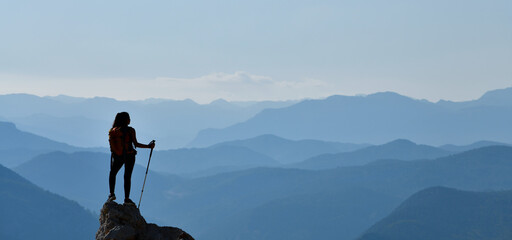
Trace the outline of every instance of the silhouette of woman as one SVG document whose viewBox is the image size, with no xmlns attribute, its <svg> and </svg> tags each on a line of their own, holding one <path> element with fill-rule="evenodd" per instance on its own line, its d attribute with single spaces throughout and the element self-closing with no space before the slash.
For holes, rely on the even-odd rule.
<svg viewBox="0 0 512 240">
<path fill-rule="evenodd" d="M 111 152 L 111 164 L 109 178 L 109 185 L 110 193 L 107 201 L 112 201 L 116 199 L 115 194 L 115 188 L 116 176 L 118 172 L 123 165 L 125 166 L 124 179 L 124 188 L 125 196 L 124 203 L 129 204 L 134 204 L 134 202 L 129 198 L 131 185 L 131 177 L 135 162 L 135 156 L 137 152 L 134 148 L 154 148 L 155 144 L 153 140 L 150 144 L 142 144 L 137 141 L 135 129 L 128 126 L 130 123 L 130 115 L 126 112 L 119 112 L 116 116 L 112 126 L 109 132 L 109 140 Z"/>
</svg>

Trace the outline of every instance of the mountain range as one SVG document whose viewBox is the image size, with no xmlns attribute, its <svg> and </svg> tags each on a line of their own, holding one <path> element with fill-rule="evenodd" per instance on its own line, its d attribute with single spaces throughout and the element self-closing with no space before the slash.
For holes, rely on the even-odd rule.
<svg viewBox="0 0 512 240">
<path fill-rule="evenodd" d="M 306 140 L 294 141 L 285 139 L 272 135 L 263 135 L 254 138 L 221 143 L 205 148 L 188 148 L 155 152 L 153 156 L 153 166 L 157 171 L 189 177 L 197 177 L 215 175 L 215 174 L 258 167 L 274 167 L 295 168 L 315 170 L 335 168 L 339 167 L 364 165 L 371 162 L 384 159 L 407 160 L 433 159 L 457 153 L 463 150 L 470 150 L 480 147 L 505 144 L 484 141 L 465 146 L 445 146 L 449 151 L 442 148 L 419 144 L 403 139 L 398 139 L 382 145 L 370 146 L 366 144 L 346 144 L 313 140 Z M 144 154 L 141 158 L 147 158 Z"/>
<path fill-rule="evenodd" d="M 315 140 L 289 140 L 273 135 L 262 135 L 254 138 L 221 143 L 205 148 L 196 148 L 155 151 L 153 158 L 152 168 L 164 173 L 192 177 L 213 175 L 219 173 L 247 169 L 252 167 L 273 166 L 294 167 L 308 169 L 322 169 L 354 165 L 361 165 L 375 160 L 388 158 L 393 159 L 411 160 L 418 159 L 429 159 L 479 147 L 491 145 L 506 145 L 498 142 L 483 141 L 464 146 L 446 145 L 438 147 L 419 145 L 407 140 L 396 140 L 382 145 L 372 146 L 365 144 L 355 144 L 330 142 Z M 0 163 L 10 167 L 15 167 L 39 155 L 57 151 L 70 153 L 91 151 L 105 153 L 110 151 L 105 148 L 81 148 L 58 142 L 30 133 L 18 130 L 14 124 L 6 122 L 0 122 L 0 131 L 2 129 L 0 153 L 2 157 Z M 139 163 L 149 158 L 149 151 L 141 150 L 138 154 Z M 108 155 L 101 156 L 107 160 Z"/>
<path fill-rule="evenodd" d="M 433 159 L 449 155 L 453 153 L 449 151 L 434 147 L 425 145 L 419 145 L 404 139 L 400 139 L 381 145 L 375 146 L 371 146 L 351 152 L 346 152 L 330 154 L 324 154 L 310 158 L 298 163 L 290 165 L 292 167 L 315 170 L 320 169 L 326 169 L 347 166 L 352 166 L 363 165 L 381 159 L 410 160 L 429 159 Z"/>
<path fill-rule="evenodd" d="M 216 144 L 213 146 L 234 146 L 245 147 L 273 158 L 281 164 L 288 164 L 302 161 L 315 156 L 323 154 L 331 153 L 350 152 L 369 146 L 369 144 L 357 144 L 321 141 L 317 140 L 289 140 L 270 134 L 258 136 L 253 138 L 224 142 Z"/>
<path fill-rule="evenodd" d="M 254 167 L 269 166 L 277 166 L 279 163 L 270 157 L 245 147 L 231 146 L 214 146 L 216 147 L 204 148 L 180 149 L 155 152 L 152 168 L 157 169 L 162 172 L 192 177 L 212 175 L 223 172 L 246 169 Z"/>
<path fill-rule="evenodd" d="M 137 129 L 140 142 L 148 142 L 153 139 L 157 139 L 159 148 L 167 149 L 181 147 L 192 140 L 200 129 L 225 127 L 247 119 L 264 109 L 288 106 L 297 101 L 274 102 L 270 101 L 254 102 L 228 102 L 220 99 L 209 104 L 199 104 L 189 100 L 150 99 L 137 101 L 119 101 L 114 99 L 98 97 L 92 98 L 79 98 L 66 96 L 48 97 L 41 97 L 25 94 L 0 95 L 0 119 L 15 123 L 21 130 L 31 132 L 58 141 L 81 147 L 108 147 L 107 134 L 117 112 L 126 111 L 130 113 L 132 120 L 132 125 Z"/>
<path fill-rule="evenodd" d="M 82 148 L 55 141 L 32 133 L 21 131 L 12 123 L 6 122 L 0 122 L 0 164 L 9 167 L 14 167 L 27 161 L 40 154 L 56 151 L 70 152 L 81 151 L 104 151 L 107 149 L 91 148 Z"/>
<path fill-rule="evenodd" d="M 117 112 L 128 111 L 132 116 L 132 125 L 137 129 L 140 142 L 148 142 L 153 139 L 158 139 L 158 149 L 167 149 L 183 147 L 205 147 L 223 142 L 253 138 L 259 136 L 269 134 L 292 140 L 314 139 L 331 142 L 381 144 L 397 139 L 406 139 L 425 144 L 434 145 L 451 144 L 464 145 L 484 139 L 491 141 L 510 143 L 512 139 L 508 125 L 512 117 L 512 88 L 488 91 L 480 99 L 461 102 L 440 101 L 436 103 L 414 99 L 391 92 L 385 92 L 362 96 L 345 96 L 335 95 L 325 99 L 276 102 L 230 102 L 218 100 L 208 104 L 198 104 L 190 100 L 179 100 L 151 99 L 136 101 L 120 101 L 108 98 L 78 98 L 65 96 L 49 97 L 41 97 L 25 94 L 0 95 L 1 120 L 15 123 L 21 130 L 31 132 L 61 142 L 83 147 L 107 147 L 106 135 Z"/>
<path fill-rule="evenodd" d="M 359 235 L 361 240 L 388 239 L 439 239 L 505 239 L 512 234 L 509 203 L 512 198 L 511 192 L 488 192 L 478 193 L 431 186 L 444 186 L 477 191 L 508 189 L 512 188 L 512 178 L 509 173 L 512 169 L 512 147 L 502 146 L 490 146 L 431 160 L 378 160 L 363 166 L 344 167 L 319 171 L 271 168 L 258 168 L 187 180 L 151 172 L 142 206 L 145 214 L 160 222 L 172 222 L 179 226 L 185 227 L 202 239 L 300 239 L 323 238 L 355 239 Z M 62 192 L 76 198 L 70 191 L 80 192 L 85 196 L 104 196 L 99 188 L 107 179 L 98 175 L 98 159 L 103 159 L 106 154 L 98 153 L 56 153 L 42 155 L 16 169 L 56 192 Z M 6 168 L 0 168 L 0 175 L 8 184 L 0 189 L 10 191 L 24 189 L 18 182 L 58 199 L 64 199 L 52 193 L 45 192 Z M 11 204 L 3 202 L 14 194 L 9 191 L 0 205 L 10 207 L 2 212 L 9 213 Z M 30 211 L 31 217 L 25 217 L 33 220 L 34 214 L 47 213 L 38 208 Z M 45 202 L 46 197 L 34 196 L 37 201 L 51 207 L 52 203 Z M 6 234 L 10 231 L 1 231 L 9 239 L 18 239 Z M 138 167 L 139 176 L 133 179 L 142 177 L 143 168 Z M 75 224 L 78 219 L 68 220 L 66 224 Z M 77 236 L 83 235 L 91 229 L 80 233 L 72 232 Z M 18 199 L 28 199 L 26 193 Z M 58 205 L 66 206 L 66 200 Z M 73 228 L 76 232 L 83 228 Z M 44 176 L 53 176 L 46 180 Z M 103 199 L 97 199 L 101 204 Z"/>
<path fill-rule="evenodd" d="M 290 140 L 307 139 L 342 142 L 380 144 L 397 139 L 408 139 L 413 141 L 431 145 L 440 145 L 448 143 L 457 144 L 466 144 L 484 139 L 502 142 L 512 142 L 512 128 L 509 127 L 512 120 L 512 87 L 488 92 L 477 100 L 462 102 L 450 102 L 442 101 L 434 103 L 423 100 L 417 100 L 391 92 L 385 92 L 362 96 L 341 96 L 337 95 L 318 100 L 306 100 L 290 106 L 281 108 L 264 110 L 248 120 L 225 128 L 205 129 L 188 145 L 191 147 L 209 146 L 216 143 L 249 138 L 270 133 Z"/>
<path fill-rule="evenodd" d="M 98 213 L 103 204 L 107 199 L 109 193 L 108 182 L 110 159 L 110 155 L 104 153 L 86 152 L 65 153 L 63 152 L 54 152 L 40 155 L 13 169 L 19 174 L 29 180 L 36 183 L 44 189 L 74 200 L 90 210 Z M 153 202 L 152 207 L 158 209 L 158 204 L 167 190 L 173 185 L 181 181 L 181 178 L 170 175 L 162 175 L 156 172 L 149 170 L 142 205 L 146 202 Z M 136 163 L 133 171 L 132 178 L 131 198 L 134 202 L 139 200 L 146 168 Z M 124 199 L 123 181 L 124 168 L 117 174 L 116 187 L 116 194 L 120 200 Z"/>
<path fill-rule="evenodd" d="M 0 95 L 0 106 L 7 106 L 0 119 L 17 121 L 16 125 L 0 122 L 0 163 L 8 163 L 18 174 L 0 166 L 2 199 L 9 208 L 1 211 L 21 211 L 20 216 L 27 221 L 43 219 L 36 214 L 54 215 L 36 204 L 45 203 L 58 213 L 67 212 L 55 206 L 55 201 L 83 220 L 95 215 L 78 205 L 97 212 L 108 195 L 108 177 L 110 156 L 107 148 L 85 148 L 64 144 L 62 139 L 75 138 L 73 145 L 86 146 L 77 142 L 106 141 L 106 131 L 100 130 L 110 122 L 120 107 L 132 113 L 134 126 L 138 131 L 139 141 L 153 138 L 152 133 L 162 137 L 161 143 L 174 144 L 164 139 L 184 134 L 174 140 L 183 144 L 202 128 L 214 128 L 201 132 L 188 148 L 154 151 L 141 205 L 145 218 L 163 225 L 179 226 L 201 239 L 209 240 L 232 239 L 369 239 L 399 239 L 417 234 L 415 239 L 506 239 L 510 234 L 508 200 L 512 186 L 512 152 L 509 123 L 512 118 L 512 88 L 488 92 L 478 100 L 463 102 L 440 101 L 436 103 L 413 99 L 389 92 L 356 97 L 334 96 L 320 100 L 307 100 L 296 103 L 268 103 L 273 109 L 253 103 L 237 104 L 220 100 L 203 106 L 189 101 L 172 101 L 157 99 L 142 101 L 119 101 L 101 98 L 85 99 L 62 96 L 41 98 L 27 95 Z M 150 150 L 140 148 L 132 180 L 132 199 L 137 203 Z M 38 127 L 61 138 L 56 141 L 27 132 L 26 126 Z M 119 171 L 116 187 L 118 199 L 122 199 L 123 171 Z M 34 237 L 15 235 L 1 229 L 0 238 L 25 239 Z M 89 223 L 60 216 L 68 224 L 81 224 L 86 228 Z M 13 101 L 32 97 L 34 104 Z M 17 230 L 17 225 L 9 222 L 4 225 Z M 188 119 L 192 123 L 185 129 L 177 129 L 187 124 Z M 23 212 L 24 208 L 33 212 L 32 216 Z M 82 229 L 58 223 L 77 231 Z M 76 201 L 71 203 L 63 197 Z M 33 199 L 42 199 L 34 204 Z"/>
<path fill-rule="evenodd" d="M 284 232 L 274 227 L 277 223 L 272 219 L 298 219 L 290 223 L 295 229 L 304 229 L 311 225 L 320 225 L 331 226 L 332 222 L 321 218 L 305 218 L 305 216 L 312 216 L 328 209 L 329 199 L 319 199 L 323 196 L 335 196 L 339 192 L 336 202 L 351 198 L 350 188 L 357 192 L 374 193 L 361 196 L 345 204 L 343 209 L 359 209 L 360 213 L 357 218 L 367 220 L 350 222 L 355 216 L 341 212 L 337 217 L 337 227 L 334 231 L 317 231 L 317 238 L 328 238 L 353 239 L 374 223 L 371 218 L 365 217 L 364 212 L 380 213 L 374 216 L 384 217 L 388 214 L 404 200 L 416 192 L 429 187 L 443 186 L 467 190 L 499 190 L 512 188 L 512 177 L 509 173 L 512 169 L 512 147 L 500 146 L 491 146 L 430 160 L 403 161 L 399 160 L 381 160 L 362 166 L 345 167 L 327 170 L 316 171 L 292 169 L 258 168 L 189 180 L 176 185 L 167 191 L 165 205 L 158 214 L 164 215 L 172 213 L 167 220 L 171 222 L 179 222 L 197 236 L 209 239 L 235 239 L 239 236 L 251 236 L 255 233 L 265 233 L 266 239 L 281 239 L 286 238 L 311 239 L 305 236 L 301 238 L 292 232 Z M 291 201 L 296 206 L 311 206 L 310 211 L 280 211 L 273 207 L 283 202 Z M 232 232 L 218 231 L 222 226 L 229 227 L 232 222 L 245 223 Z M 370 201 L 370 199 L 390 203 L 382 204 L 357 205 L 362 201 Z M 258 218 L 270 224 L 261 223 L 255 219 L 259 213 L 266 213 L 265 218 Z M 325 208 L 315 208 L 310 202 L 326 203 Z M 203 226 L 216 226 L 209 229 Z M 223 236 L 217 238 L 211 236 Z"/>
<path fill-rule="evenodd" d="M 354 144 L 329 142 L 314 140 L 307 140 L 293 141 L 272 135 L 263 135 L 254 138 L 221 143 L 205 148 L 186 148 L 163 151 L 158 151 L 154 153 L 154 164 L 151 166 L 159 171 L 174 174 L 191 177 L 214 175 L 220 173 L 246 169 L 257 167 L 275 167 L 294 162 L 298 162 L 313 156 L 328 153 L 336 153 L 358 149 L 368 146 L 367 144 Z"/>
<path fill-rule="evenodd" d="M 510 146 L 510 144 L 492 141 L 477 141 L 477 142 L 467 145 L 458 145 L 448 144 L 440 146 L 439 148 L 449 151 L 454 152 L 461 152 L 470 150 L 483 147 L 490 146 L 496 146 L 501 145 L 506 146 Z"/>
<path fill-rule="evenodd" d="M 509 173 L 512 169 L 512 146 L 491 146 L 458 153 L 449 152 L 439 148 L 415 144 L 404 139 L 381 145 L 365 147 L 351 152 L 366 152 L 370 155 L 386 149 L 400 152 L 389 157 L 409 156 L 406 160 L 386 159 L 375 159 L 353 166 L 314 171 L 288 168 L 255 168 L 190 179 L 149 171 L 142 207 L 148 218 L 163 224 L 184 227 L 196 236 L 205 239 L 236 239 L 240 236 L 247 238 L 258 236 L 268 239 L 281 239 L 286 238 L 311 239 L 306 230 L 295 232 L 282 229 L 313 229 L 317 237 L 354 239 L 377 221 L 387 215 L 404 200 L 413 193 L 432 186 L 444 186 L 470 190 L 507 189 L 512 187 L 512 179 Z M 105 200 L 107 193 L 109 155 L 101 152 L 78 152 L 72 153 L 54 152 L 38 156 L 14 169 L 23 176 L 48 190 L 77 201 L 93 211 L 97 211 Z M 133 176 L 132 197 L 136 202 L 145 172 L 144 167 L 136 165 Z M 251 143 L 244 147 L 220 144 L 207 149 L 213 153 L 216 148 L 237 148 L 250 149 Z M 117 193 L 122 197 L 122 170 L 118 175 Z M 146 151 L 139 151 L 138 162 L 144 165 Z M 162 167 L 153 164 L 151 168 L 160 171 Z M 155 155 L 165 156 L 156 150 Z M 437 158 L 432 153 L 444 155 Z M 297 219 L 285 223 L 285 219 Z M 337 224 L 335 229 L 332 224 Z"/>
</svg>

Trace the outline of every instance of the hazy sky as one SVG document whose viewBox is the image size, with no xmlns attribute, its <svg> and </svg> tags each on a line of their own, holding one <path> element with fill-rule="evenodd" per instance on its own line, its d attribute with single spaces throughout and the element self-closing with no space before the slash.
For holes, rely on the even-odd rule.
<svg viewBox="0 0 512 240">
<path fill-rule="evenodd" d="M 84 1 L 52 0 L 42 1 L 23 0 L 10 1 L 0 0 L 0 94 L 25 92 L 40 95 L 102 96 L 123 99 L 165 98 L 176 99 L 188 98 L 201 102 L 207 102 L 214 99 L 243 100 L 318 98 L 334 94 L 350 95 L 371 93 L 379 91 L 394 91 L 414 98 L 460 100 L 475 99 L 488 90 L 512 86 L 512 1 L 508 0 L 444 0 L 440 1 L 382 0 L 348 1 L 262 0 L 254 1 L 232 0 L 212 0 Z"/>
</svg>

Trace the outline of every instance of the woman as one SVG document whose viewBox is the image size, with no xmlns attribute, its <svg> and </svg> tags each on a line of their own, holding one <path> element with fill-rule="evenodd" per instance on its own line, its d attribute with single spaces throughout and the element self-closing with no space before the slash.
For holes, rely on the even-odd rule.
<svg viewBox="0 0 512 240">
<path fill-rule="evenodd" d="M 124 181 L 124 186 L 125 196 L 124 203 L 129 204 L 134 204 L 134 202 L 129 198 L 131 185 L 131 177 L 135 162 L 135 156 L 137 152 L 135 149 L 136 147 L 143 148 L 154 148 L 155 144 L 153 140 L 150 144 L 142 144 L 137 141 L 135 129 L 128 126 L 130 123 L 130 115 L 126 112 L 119 112 L 116 116 L 112 127 L 109 132 L 109 138 L 110 148 L 112 153 L 111 158 L 111 165 L 109 177 L 109 185 L 110 193 L 108 201 L 112 201 L 116 199 L 115 194 L 115 188 L 116 176 L 121 167 L 125 164 Z"/>
</svg>

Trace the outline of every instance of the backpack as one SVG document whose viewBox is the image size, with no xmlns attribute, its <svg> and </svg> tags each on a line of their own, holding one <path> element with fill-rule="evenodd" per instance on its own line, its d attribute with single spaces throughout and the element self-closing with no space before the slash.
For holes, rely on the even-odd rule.
<svg viewBox="0 0 512 240">
<path fill-rule="evenodd" d="M 128 149 L 128 144 L 130 144 L 130 137 L 128 133 L 128 128 L 115 127 L 109 130 L 109 140 L 110 148 L 111 152 L 119 156 L 121 156 L 131 150 L 132 149 Z"/>
</svg>

